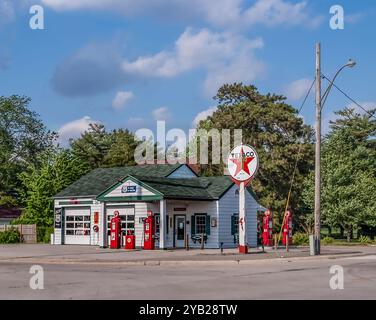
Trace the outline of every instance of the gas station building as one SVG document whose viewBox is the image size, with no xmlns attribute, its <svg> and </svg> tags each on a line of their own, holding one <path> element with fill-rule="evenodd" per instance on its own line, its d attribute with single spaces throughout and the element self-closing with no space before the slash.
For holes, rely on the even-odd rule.
<svg viewBox="0 0 376 320">
<path fill-rule="evenodd" d="M 116 212 L 121 219 L 121 231 L 124 235 L 130 232 L 135 235 L 135 246 L 141 249 L 144 245 L 144 224 L 149 210 L 153 213 L 155 226 L 153 231 L 156 249 L 176 248 L 191 247 L 201 247 L 201 239 L 204 238 L 204 248 L 237 248 L 239 221 L 238 217 L 239 207 L 239 188 L 228 176 L 208 177 L 200 177 L 186 164 L 154 164 L 138 166 L 95 169 L 59 193 L 54 197 L 55 217 L 54 225 L 55 227 L 52 242 L 56 245 L 88 245 L 108 247 L 110 242 L 110 222 Z M 247 242 L 250 247 L 257 247 L 257 212 L 264 209 L 258 204 L 252 189 L 248 187 L 245 194 L 246 204 Z"/>
</svg>

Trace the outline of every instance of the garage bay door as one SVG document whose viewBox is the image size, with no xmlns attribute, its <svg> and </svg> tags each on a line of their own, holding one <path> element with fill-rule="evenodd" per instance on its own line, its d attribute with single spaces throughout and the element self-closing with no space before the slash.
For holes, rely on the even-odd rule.
<svg viewBox="0 0 376 320">
<path fill-rule="evenodd" d="M 91 230 L 90 215 L 90 208 L 65 208 L 65 239 L 64 244 L 71 244 L 90 245 L 90 234 Z"/>
<path fill-rule="evenodd" d="M 110 244 L 110 222 L 111 220 L 114 216 L 114 212 L 118 210 L 121 221 L 121 230 L 123 235 L 127 234 L 128 230 L 133 232 L 132 233 L 134 234 L 135 228 L 135 208 L 132 206 L 119 206 L 115 207 L 107 207 L 106 211 L 107 213 L 107 226 L 108 240 L 108 244 Z"/>
</svg>

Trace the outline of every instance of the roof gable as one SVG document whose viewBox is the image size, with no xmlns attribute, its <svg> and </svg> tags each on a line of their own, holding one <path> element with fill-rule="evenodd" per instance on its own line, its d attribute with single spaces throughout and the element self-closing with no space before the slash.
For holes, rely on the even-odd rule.
<svg viewBox="0 0 376 320">
<path fill-rule="evenodd" d="M 134 177 L 129 175 L 121 181 L 118 182 L 97 196 L 97 199 L 101 201 L 117 201 L 120 199 L 124 201 L 131 200 L 152 200 L 162 199 L 162 194 L 158 191 Z"/>
</svg>

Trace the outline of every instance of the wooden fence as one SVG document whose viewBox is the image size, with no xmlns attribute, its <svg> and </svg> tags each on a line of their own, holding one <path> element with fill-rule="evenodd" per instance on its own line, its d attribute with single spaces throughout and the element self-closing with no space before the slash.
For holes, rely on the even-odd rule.
<svg viewBox="0 0 376 320">
<path fill-rule="evenodd" d="M 0 225 L 0 232 L 1 232 L 12 229 L 17 229 L 21 235 L 23 243 L 37 243 L 37 229 L 35 224 L 29 225 L 22 224 L 20 225 Z"/>
</svg>

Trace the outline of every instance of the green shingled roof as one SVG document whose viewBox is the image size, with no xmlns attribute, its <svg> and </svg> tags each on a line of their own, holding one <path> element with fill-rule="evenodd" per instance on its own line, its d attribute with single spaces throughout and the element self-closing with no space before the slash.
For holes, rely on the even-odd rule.
<svg viewBox="0 0 376 320">
<path fill-rule="evenodd" d="M 92 196 L 96 196 L 129 174 L 158 177 L 166 177 L 179 168 L 182 164 L 159 164 L 157 165 L 131 166 L 127 167 L 99 168 L 93 170 L 57 194 L 55 198 L 77 197 Z"/>
<path fill-rule="evenodd" d="M 233 184 L 233 182 L 227 177 L 222 176 L 216 177 L 179 178 L 175 179 L 167 178 L 161 178 L 138 176 L 133 176 L 138 180 L 155 189 L 164 195 L 165 198 L 193 199 L 202 200 L 212 200 L 220 198 Z"/>
<path fill-rule="evenodd" d="M 163 165 L 153 165 L 117 168 L 100 168 L 92 171 L 55 196 L 57 198 L 95 196 L 102 194 L 111 187 L 119 183 L 129 176 L 134 178 L 161 193 L 164 198 L 206 200 L 215 200 L 220 198 L 233 184 L 232 180 L 227 176 L 209 177 L 181 178 L 166 178 L 181 165 L 171 165 L 165 164 Z M 248 189 L 255 198 L 251 188 Z"/>
</svg>

